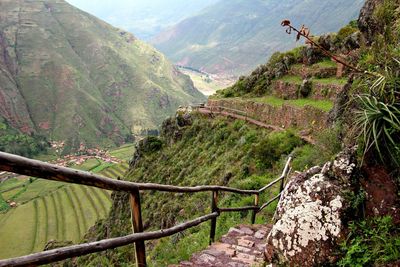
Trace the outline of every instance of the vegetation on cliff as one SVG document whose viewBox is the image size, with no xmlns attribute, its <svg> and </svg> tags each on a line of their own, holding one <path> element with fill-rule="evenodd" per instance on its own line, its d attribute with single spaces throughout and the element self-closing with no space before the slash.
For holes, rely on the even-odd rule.
<svg viewBox="0 0 400 267">
<path fill-rule="evenodd" d="M 280 174 L 286 157 L 293 152 L 303 156 L 294 162 L 296 168 L 303 169 L 308 165 L 318 164 L 327 157 L 331 157 L 334 152 L 330 151 L 322 157 L 309 158 L 315 151 L 290 131 L 280 132 L 273 132 L 250 125 L 242 121 L 236 121 L 220 118 L 209 119 L 203 115 L 192 114 L 191 118 L 179 122 L 180 127 L 175 119 L 169 119 L 164 122 L 160 138 L 150 137 L 140 142 L 131 164 L 131 168 L 126 180 L 138 182 L 147 182 L 187 186 L 204 185 L 225 185 L 245 189 L 259 189 Z M 160 193 L 142 193 L 142 211 L 146 230 L 165 228 L 209 212 L 209 195 L 201 193 L 193 195 Z M 154 266 L 164 266 L 190 257 L 193 252 L 205 247 L 208 243 L 209 226 L 205 225 L 198 228 L 157 241 L 147 243 L 149 262 Z M 86 238 L 90 240 L 124 235 L 131 233 L 128 198 L 126 194 L 115 193 L 112 197 L 114 201 L 109 217 L 95 226 Z M 80 263 L 103 264 L 111 264 L 133 260 L 132 247 L 125 247 L 111 251 L 82 258 Z M 217 236 L 224 234 L 230 227 L 249 220 L 249 212 L 241 212 L 233 214 L 224 214 L 218 219 Z M 237 207 L 250 204 L 254 201 L 252 197 L 245 197 L 232 194 L 222 194 L 219 201 L 220 206 Z M 258 223 L 265 223 L 271 218 L 276 204 L 274 204 L 258 217 Z M 263 194 L 260 202 L 268 200 L 272 194 Z"/>
<path fill-rule="evenodd" d="M 356 121 L 358 128 L 356 128 L 362 138 L 362 145 L 364 149 L 364 156 L 375 154 L 380 156 L 375 161 L 385 165 L 399 169 L 400 165 L 400 74 L 399 70 L 400 64 L 400 52 L 399 48 L 400 42 L 399 32 L 400 28 L 398 23 L 400 15 L 398 0 L 386 0 L 377 5 L 371 17 L 376 23 L 379 30 L 370 36 L 371 46 L 362 50 L 359 64 L 374 75 L 364 75 L 359 78 L 353 92 L 357 106 L 358 114 Z"/>
<path fill-rule="evenodd" d="M 49 144 L 45 137 L 41 136 L 23 134 L 19 131 L 9 126 L 7 122 L 0 117 L 0 151 L 11 153 L 27 157 L 32 157 L 39 154 L 46 152 L 49 147 Z"/>
</svg>

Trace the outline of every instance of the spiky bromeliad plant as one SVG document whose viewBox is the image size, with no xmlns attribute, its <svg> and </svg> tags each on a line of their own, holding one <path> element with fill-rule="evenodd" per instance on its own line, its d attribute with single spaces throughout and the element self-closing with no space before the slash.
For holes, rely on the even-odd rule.
<svg viewBox="0 0 400 267">
<path fill-rule="evenodd" d="M 364 149 L 364 155 L 370 152 L 376 151 L 381 161 L 384 162 L 388 160 L 397 167 L 400 167 L 400 107 L 398 103 L 390 104 L 380 101 L 377 97 L 370 95 L 357 95 L 356 98 L 359 104 L 359 107 L 356 114 L 356 126 L 359 130 L 359 132 L 363 139 Z"/>
<path fill-rule="evenodd" d="M 356 95 L 355 99 L 358 104 L 358 109 L 356 113 L 356 127 L 363 139 L 364 149 L 364 156 L 368 153 L 376 152 L 383 163 L 390 163 L 396 167 L 400 167 L 400 75 L 399 74 L 400 60 L 394 59 L 385 66 L 381 72 L 374 77 L 364 77 L 361 83 L 362 87 L 366 88 L 367 94 Z"/>
</svg>

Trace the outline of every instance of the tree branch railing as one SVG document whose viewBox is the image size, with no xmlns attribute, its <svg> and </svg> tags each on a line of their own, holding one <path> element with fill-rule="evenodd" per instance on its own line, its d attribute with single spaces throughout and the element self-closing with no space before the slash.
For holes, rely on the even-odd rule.
<svg viewBox="0 0 400 267">
<path fill-rule="evenodd" d="M 87 172 L 72 169 L 22 157 L 2 152 L 0 152 L 0 171 L 4 171 L 56 181 L 85 185 L 110 190 L 130 193 L 130 198 L 129 202 L 131 211 L 132 228 L 133 234 L 126 236 L 114 238 L 88 243 L 50 250 L 10 259 L 0 260 L 0 267 L 7 266 L 32 266 L 46 264 L 71 258 L 85 255 L 135 243 L 135 250 L 136 266 L 147 266 L 144 241 L 156 239 L 169 236 L 199 225 L 207 221 L 211 221 L 210 226 L 210 244 L 215 241 L 216 226 L 217 220 L 221 213 L 226 212 L 252 211 L 251 219 L 251 223 L 254 224 L 258 213 L 278 199 L 281 194 L 285 180 L 288 174 L 291 161 L 291 156 L 287 161 L 281 176 L 259 190 L 245 190 L 222 186 L 204 186 L 186 187 L 156 184 L 150 183 L 137 183 L 111 179 Z M 211 213 L 167 229 L 144 233 L 141 208 L 140 191 L 155 191 L 175 193 L 186 193 L 211 192 Z M 218 208 L 218 197 L 220 192 L 232 193 L 246 195 L 254 195 L 254 206 Z M 280 194 L 259 207 L 259 196 L 280 181 Z"/>
</svg>

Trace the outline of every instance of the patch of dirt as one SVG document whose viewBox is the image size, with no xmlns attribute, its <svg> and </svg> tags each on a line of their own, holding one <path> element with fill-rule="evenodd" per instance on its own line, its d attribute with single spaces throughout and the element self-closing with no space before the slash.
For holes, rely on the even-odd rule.
<svg viewBox="0 0 400 267">
<path fill-rule="evenodd" d="M 362 186 L 366 192 L 366 216 L 369 217 L 383 216 L 388 215 L 392 216 L 394 224 L 400 224 L 400 203 L 399 198 L 397 193 L 398 189 L 395 182 L 389 174 L 387 170 L 380 166 L 364 166 L 362 170 L 364 174 L 364 178 L 361 182 Z"/>
</svg>

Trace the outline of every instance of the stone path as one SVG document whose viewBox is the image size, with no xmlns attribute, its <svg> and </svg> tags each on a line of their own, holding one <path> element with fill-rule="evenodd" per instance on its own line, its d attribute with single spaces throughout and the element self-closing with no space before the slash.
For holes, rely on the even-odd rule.
<svg viewBox="0 0 400 267">
<path fill-rule="evenodd" d="M 264 252 L 267 236 L 272 226 L 268 225 L 240 225 L 230 229 L 228 233 L 222 237 L 220 241 L 213 244 L 206 249 L 193 255 L 190 261 L 184 261 L 177 265 L 172 265 L 169 267 L 250 267 L 254 267 L 263 266 L 264 262 Z"/>
</svg>

